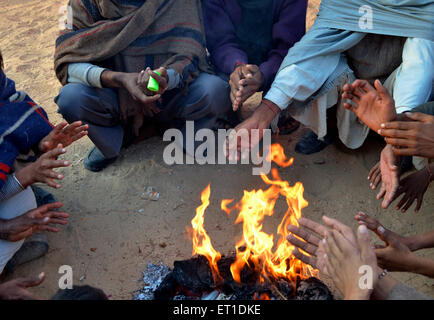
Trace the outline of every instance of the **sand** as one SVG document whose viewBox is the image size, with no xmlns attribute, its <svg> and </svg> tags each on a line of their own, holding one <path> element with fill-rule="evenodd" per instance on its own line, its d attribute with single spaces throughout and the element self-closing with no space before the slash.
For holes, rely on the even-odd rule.
<svg viewBox="0 0 434 320">
<path fill-rule="evenodd" d="M 101 288 L 115 299 L 131 299 L 135 291 L 141 287 L 141 274 L 148 262 L 172 265 L 174 260 L 190 258 L 192 246 L 185 229 L 195 214 L 195 209 L 200 203 L 200 192 L 211 182 L 211 204 L 206 213 L 205 224 L 216 249 L 223 253 L 231 252 L 240 235 L 240 225 L 234 225 L 235 216 L 228 216 L 220 210 L 220 200 L 224 198 L 240 199 L 243 191 L 265 187 L 259 177 L 252 175 L 250 165 L 183 165 L 167 166 L 161 157 L 166 143 L 155 137 L 126 149 L 116 164 L 101 173 L 91 173 L 83 168 L 83 159 L 93 144 L 86 137 L 69 148 L 66 158 L 72 161 L 71 167 L 63 171 L 65 178 L 62 189 L 52 191 L 71 215 L 69 224 L 59 234 L 49 234 L 50 250 L 45 257 L 18 268 L 13 277 L 33 275 L 46 270 L 48 279 L 32 291 L 41 298 L 49 298 L 58 290 L 59 266 L 69 265 L 73 268 L 75 284 L 88 284 Z M 309 205 L 303 212 L 304 216 L 318 221 L 324 213 L 355 227 L 354 216 L 360 209 L 379 218 L 389 228 L 404 235 L 425 232 L 434 228 L 432 213 L 434 206 L 433 187 L 427 191 L 422 209 L 417 215 L 412 211 L 403 214 L 392 209 L 383 210 L 370 189 L 366 178 L 369 170 L 378 159 L 382 144 L 381 140 L 372 138 L 358 151 L 349 150 L 336 143 L 317 155 L 305 156 L 293 153 L 294 144 L 307 130 L 301 127 L 295 134 L 277 139 L 285 148 L 287 154 L 295 158 L 294 166 L 280 170 L 281 177 L 293 183 L 302 181 Z M 53 123 L 61 121 L 53 100 L 60 87 L 54 75 L 52 57 L 60 18 L 59 9 L 67 1 L 1 0 L 2 16 L 0 23 L 0 48 L 3 52 L 8 76 L 16 81 L 18 89 L 27 91 L 48 113 Z M 396 273 L 397 278 L 434 297 L 434 281 L 419 275 Z M 154 186 L 161 195 L 159 201 L 146 201 L 139 198 L 146 186 Z M 283 209 L 265 221 L 266 230 L 273 231 L 282 218 Z M 309 26 L 313 22 L 316 5 L 311 1 L 308 22 Z M 420 253 L 434 259 L 434 250 L 425 250 Z M 323 165 L 314 164 L 318 160 L 325 160 Z"/>
</svg>

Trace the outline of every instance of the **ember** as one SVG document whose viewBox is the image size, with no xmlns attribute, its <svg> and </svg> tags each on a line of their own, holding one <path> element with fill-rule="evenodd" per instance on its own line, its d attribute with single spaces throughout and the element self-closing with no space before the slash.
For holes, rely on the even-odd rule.
<svg viewBox="0 0 434 320">
<path fill-rule="evenodd" d="M 200 298 L 217 299 L 223 295 L 228 299 L 239 299 L 243 300 L 258 299 L 268 300 L 273 299 L 333 299 L 330 291 L 317 277 L 318 271 L 296 259 L 292 254 L 294 247 L 285 239 L 288 235 L 287 226 L 291 224 L 298 226 L 298 220 L 301 216 L 301 211 L 309 204 L 303 197 L 304 186 L 299 182 L 292 186 L 280 178 L 277 169 L 273 168 L 271 172 L 271 180 L 265 173 L 260 176 L 269 187 L 265 190 L 261 189 L 244 192 L 242 199 L 231 207 L 228 206 L 235 199 L 225 199 L 221 201 L 221 207 L 229 216 L 233 210 L 239 212 L 235 223 L 242 223 L 243 235 L 236 245 L 234 255 L 225 257 L 213 247 L 211 240 L 204 227 L 204 218 L 211 194 L 210 184 L 201 193 L 202 204 L 196 209 L 196 215 L 191 222 L 192 228 L 188 229 L 192 237 L 193 247 L 193 259 L 175 262 L 173 271 L 168 275 L 154 293 L 155 299 L 196 299 Z M 277 229 L 278 240 L 275 245 L 274 235 L 263 232 L 263 221 L 265 217 L 273 215 L 276 202 L 279 197 L 283 197 L 288 207 L 282 220 Z M 281 144 L 273 144 L 267 158 L 284 168 L 293 164 L 293 159 L 287 159 Z"/>
</svg>

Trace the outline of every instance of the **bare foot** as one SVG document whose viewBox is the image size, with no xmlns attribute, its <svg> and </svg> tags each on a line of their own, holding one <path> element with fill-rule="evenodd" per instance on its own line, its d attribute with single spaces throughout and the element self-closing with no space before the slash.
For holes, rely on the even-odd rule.
<svg viewBox="0 0 434 320">
<path fill-rule="evenodd" d="M 350 99 L 352 103 L 344 103 L 345 108 L 355 113 L 361 121 L 365 123 L 370 128 L 376 132 L 380 129 L 381 124 L 387 122 L 392 121 L 397 117 L 394 100 L 385 87 L 381 84 L 379 80 L 376 80 L 374 84 L 375 88 L 370 85 L 366 80 L 361 80 L 357 79 L 351 84 L 346 84 L 343 89 L 342 99 Z"/>
</svg>

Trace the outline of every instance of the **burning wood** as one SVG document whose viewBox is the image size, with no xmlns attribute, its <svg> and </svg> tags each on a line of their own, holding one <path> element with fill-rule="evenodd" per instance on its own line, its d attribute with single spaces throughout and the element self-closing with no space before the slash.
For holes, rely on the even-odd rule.
<svg viewBox="0 0 434 320">
<path fill-rule="evenodd" d="M 298 220 L 301 216 L 301 211 L 309 204 L 303 197 L 304 186 L 299 182 L 292 186 L 280 178 L 277 169 L 273 168 L 271 172 L 271 178 L 264 174 L 260 177 L 269 187 L 265 190 L 261 189 L 249 191 L 245 190 L 242 199 L 230 208 L 233 199 L 225 199 L 221 201 L 221 207 L 229 216 L 232 211 L 239 211 L 235 223 L 242 223 L 243 235 L 236 245 L 234 255 L 224 258 L 213 246 L 211 240 L 204 227 L 205 212 L 210 202 L 211 189 L 209 184 L 203 191 L 201 195 L 202 204 L 196 209 L 196 215 L 191 222 L 192 227 L 189 231 L 192 237 L 193 247 L 193 259 L 175 262 L 173 270 L 154 293 L 155 299 L 194 298 L 218 299 L 220 293 L 232 299 L 248 300 L 253 299 L 331 299 L 332 295 L 326 286 L 316 278 L 318 271 L 296 259 L 292 254 L 294 247 L 285 239 L 288 235 L 287 226 L 290 224 L 298 226 Z M 263 219 L 274 214 L 275 204 L 279 197 L 283 197 L 289 207 L 277 229 L 278 240 L 275 246 L 274 235 L 263 231 Z M 292 165 L 293 159 L 287 158 L 281 145 L 273 144 L 267 158 L 284 167 Z"/>
</svg>

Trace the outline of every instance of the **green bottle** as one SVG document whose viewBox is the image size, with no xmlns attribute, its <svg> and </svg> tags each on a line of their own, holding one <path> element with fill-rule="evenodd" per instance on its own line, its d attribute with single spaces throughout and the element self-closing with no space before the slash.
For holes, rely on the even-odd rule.
<svg viewBox="0 0 434 320">
<path fill-rule="evenodd" d="M 158 92 L 159 90 L 159 85 L 157 81 L 152 77 L 150 76 L 148 83 L 147 89 L 153 92 Z M 157 71 L 153 71 L 160 76 L 162 75 Z"/>
</svg>

